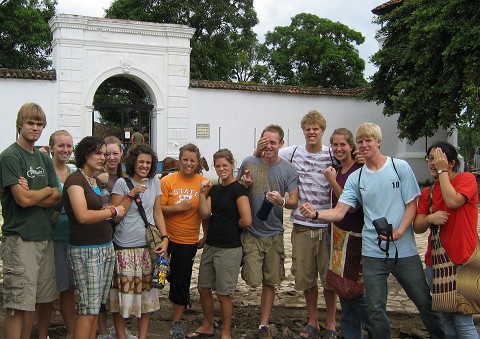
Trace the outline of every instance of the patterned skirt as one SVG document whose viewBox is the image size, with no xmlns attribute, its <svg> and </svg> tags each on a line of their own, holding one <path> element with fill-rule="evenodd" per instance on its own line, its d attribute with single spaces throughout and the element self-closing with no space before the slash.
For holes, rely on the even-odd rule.
<svg viewBox="0 0 480 339">
<path fill-rule="evenodd" d="M 154 312 L 160 308 L 158 290 L 151 285 L 152 280 L 153 268 L 149 253 L 147 248 L 133 248 L 127 249 L 115 250 L 116 261 L 112 284 L 109 294 L 108 305 L 109 312 L 118 313 L 124 318 L 128 318 L 131 315 L 140 318 L 142 313 Z"/>
</svg>

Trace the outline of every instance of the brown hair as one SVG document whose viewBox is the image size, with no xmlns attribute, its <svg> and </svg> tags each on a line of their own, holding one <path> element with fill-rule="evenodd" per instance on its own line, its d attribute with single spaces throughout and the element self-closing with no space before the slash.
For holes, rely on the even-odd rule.
<svg viewBox="0 0 480 339">
<path fill-rule="evenodd" d="M 20 127 L 27 119 L 31 119 L 35 121 L 40 121 L 44 123 L 44 128 L 47 125 L 46 116 L 41 106 L 35 103 L 26 103 L 22 105 L 18 112 L 16 122 L 17 130 L 18 134 L 20 131 Z"/>
</svg>

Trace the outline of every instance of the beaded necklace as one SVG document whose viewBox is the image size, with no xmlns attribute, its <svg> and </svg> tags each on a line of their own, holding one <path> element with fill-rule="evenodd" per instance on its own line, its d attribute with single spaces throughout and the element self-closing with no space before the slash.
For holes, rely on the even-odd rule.
<svg viewBox="0 0 480 339">
<path fill-rule="evenodd" d="M 90 177 L 87 175 L 86 174 L 80 167 L 79 169 L 80 171 L 90 185 L 90 186 L 94 187 L 93 186 L 95 182 L 95 178 Z"/>
</svg>

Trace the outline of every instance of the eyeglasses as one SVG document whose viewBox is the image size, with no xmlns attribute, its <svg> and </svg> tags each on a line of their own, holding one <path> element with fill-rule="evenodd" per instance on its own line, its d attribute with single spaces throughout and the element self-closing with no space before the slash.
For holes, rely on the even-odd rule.
<svg viewBox="0 0 480 339">
<path fill-rule="evenodd" d="M 435 159 L 434 158 L 433 156 L 425 156 L 424 160 L 425 159 L 427 162 L 431 162 Z"/>
</svg>

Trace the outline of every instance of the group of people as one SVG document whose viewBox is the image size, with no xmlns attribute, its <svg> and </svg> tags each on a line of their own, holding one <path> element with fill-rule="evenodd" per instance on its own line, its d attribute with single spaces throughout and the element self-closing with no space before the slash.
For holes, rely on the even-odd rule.
<svg viewBox="0 0 480 339">
<path fill-rule="evenodd" d="M 340 327 L 345 338 L 362 338 L 365 330 L 370 338 L 390 338 L 390 324 L 386 312 L 388 275 L 393 274 L 418 309 L 424 325 L 432 338 L 478 338 L 472 315 L 433 312 L 430 288 L 433 276 L 430 242 L 425 257 L 425 274 L 415 242 L 414 232 L 424 233 L 433 225 L 439 225 L 441 241 L 453 262 L 460 266 L 467 261 L 477 244 L 477 214 L 478 192 L 474 176 L 469 173 L 457 173 L 458 157 L 456 149 L 447 142 L 435 142 L 427 151 L 427 165 L 434 180 L 433 189 L 420 190 L 412 170 L 406 161 L 383 155 L 380 151 L 382 136 L 379 126 L 368 122 L 360 125 L 353 134 L 346 128 L 336 128 L 330 138 L 330 148 L 321 142 L 327 123 L 320 112 L 311 111 L 300 120 L 306 144 L 284 147 L 284 131 L 279 125 L 270 125 L 264 128 L 253 155 L 243 160 L 235 177 L 236 162 L 230 149 L 221 149 L 212 156 L 219 183 L 214 185 L 200 173 L 200 150 L 193 144 L 185 144 L 179 151 L 179 171 L 158 180 L 156 176 L 158 157 L 149 145 L 141 143 L 128 151 L 123 172 L 121 142 L 116 138 L 85 137 L 75 147 L 75 172 L 66 165 L 73 151 L 73 138 L 66 130 L 55 131 L 49 141 L 50 157 L 34 147 L 46 125 L 46 116 L 39 105 L 31 103 L 22 106 L 17 117 L 18 140 L 0 154 L 0 171 L 2 210 L 4 217 L 0 255 L 3 260 L 5 324 L 5 338 L 29 338 L 36 320 L 40 339 L 46 338 L 54 300 L 58 298 L 68 337 L 81 338 L 99 338 L 135 338 L 125 326 L 125 319 L 134 316 L 138 321 L 138 338 L 147 338 L 151 313 L 160 309 L 159 290 L 152 287 L 153 264 L 145 238 L 145 221 L 159 229 L 161 241 L 155 248 L 156 253 L 170 259 L 169 298 L 172 303 L 172 323 L 170 334 L 175 339 L 215 336 L 213 291 L 220 302 L 222 339 L 231 338 L 234 293 L 239 273 L 250 287 L 261 286 L 259 338 L 273 338 L 269 325 L 275 297 L 275 289 L 285 278 L 285 264 L 283 208 L 291 209 L 292 233 L 292 268 L 296 290 L 303 291 L 308 319 L 299 338 L 336 338 L 337 294 L 327 278 L 329 271 L 338 272 L 337 262 L 356 269 L 355 281 L 364 284 L 364 292 L 352 298 L 340 296 L 341 312 Z M 182 323 L 183 314 L 190 301 L 190 286 L 194 259 L 199 248 L 203 248 L 198 275 L 198 287 L 204 320 L 194 331 L 186 333 Z M 319 277 L 323 287 L 326 309 L 325 329 L 321 330 L 318 317 Z M 392 227 L 392 236 L 378 235 L 373 224 L 383 216 Z M 357 251 L 338 239 L 358 239 Z M 114 328 L 108 333 L 106 317 L 107 309 L 112 315 Z M 102 198 L 102 187 L 110 191 L 110 201 Z M 392 241 L 395 246 L 385 248 Z"/>
</svg>

